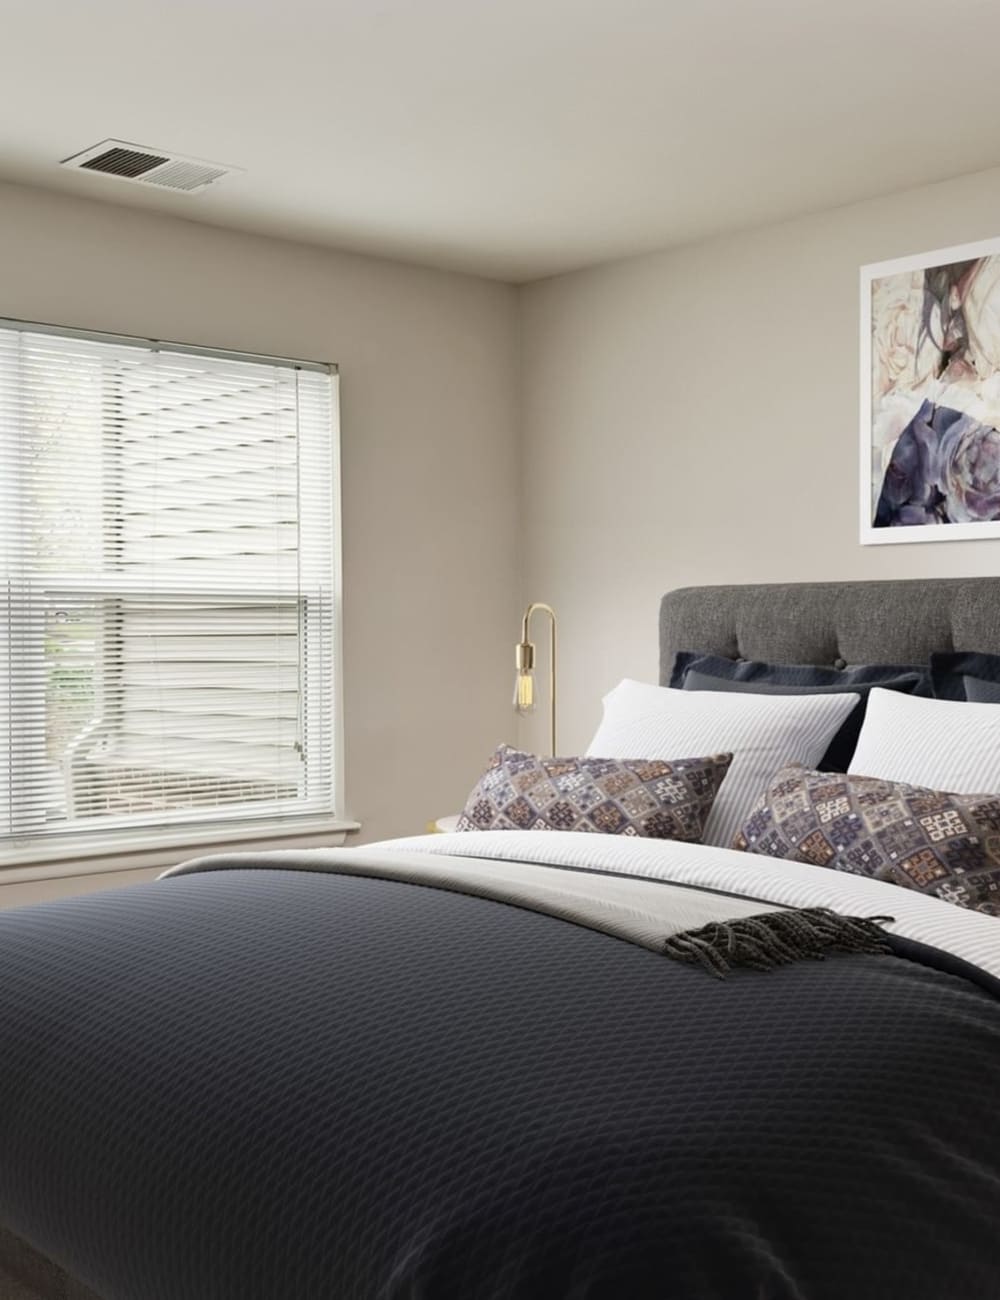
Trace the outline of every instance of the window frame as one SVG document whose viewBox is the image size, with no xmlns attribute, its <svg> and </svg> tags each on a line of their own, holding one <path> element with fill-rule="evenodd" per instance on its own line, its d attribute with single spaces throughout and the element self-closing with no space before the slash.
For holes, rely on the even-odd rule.
<svg viewBox="0 0 1000 1300">
<path fill-rule="evenodd" d="M 341 485 L 339 367 L 331 363 L 0 317 L 0 329 L 139 349 L 146 353 L 165 352 L 322 373 L 330 382 L 329 472 L 331 521 L 329 541 L 330 626 L 326 641 L 329 651 L 327 699 L 319 725 L 328 731 L 320 741 L 332 765 L 332 811 L 282 809 L 271 802 L 257 815 L 248 812 L 249 805 L 216 808 L 209 816 L 193 812 L 170 815 L 161 826 L 126 822 L 85 830 L 78 823 L 49 828 L 43 834 L 19 836 L 20 845 L 0 845 L 0 884 L 13 875 L 52 875 L 45 868 L 76 859 L 84 860 L 65 874 L 132 868 L 120 855 L 135 854 L 150 862 L 163 862 L 173 848 L 308 838 L 334 833 L 326 842 L 341 842 L 346 831 L 358 829 L 360 824 L 345 816 L 342 552 L 343 511 Z M 33 589 L 39 597 L 39 617 L 44 625 L 45 609 L 59 593 L 73 591 L 92 594 L 96 600 L 112 599 L 128 585 L 108 572 L 101 580 L 52 572 L 41 576 Z M 9 429 L 13 454 L 6 453 L 3 413 L 0 409 L 0 474 L 13 489 L 5 494 L 19 516 L 23 511 L 23 494 L 17 486 L 15 427 Z M 6 679 L 1 688 L 0 722 L 11 719 L 10 698 L 19 679 L 13 665 L 23 659 L 27 648 L 8 638 Z M 314 593 L 299 591 L 300 644 L 299 679 L 308 673 L 305 661 L 317 637 L 308 631 L 306 608 Z M 0 799 L 12 799 L 19 778 L 12 764 L 0 761 Z M 315 760 L 307 745 L 303 802 L 308 804 Z M 219 598 L 237 599 L 250 593 L 238 579 Z M 315 727 L 320 705 L 303 715 L 303 727 Z M 196 599 L 199 592 L 180 588 L 170 595 Z M 268 594 L 258 586 L 252 594 L 265 600 Z M 29 620 L 23 621 L 24 635 L 30 634 Z"/>
</svg>

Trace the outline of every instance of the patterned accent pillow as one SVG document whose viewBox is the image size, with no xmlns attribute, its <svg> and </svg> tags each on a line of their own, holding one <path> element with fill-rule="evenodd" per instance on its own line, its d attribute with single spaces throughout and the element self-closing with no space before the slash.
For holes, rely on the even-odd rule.
<svg viewBox="0 0 1000 1300">
<path fill-rule="evenodd" d="M 584 831 L 690 841 L 699 841 L 713 801 L 732 760 L 732 754 L 669 761 L 564 757 L 542 758 L 501 744 L 469 797 L 456 829 L 462 831 L 513 829 Z"/>
<path fill-rule="evenodd" d="M 804 862 L 894 883 L 988 915 L 1000 916 L 1000 795 L 952 794 L 870 777 L 813 771 L 795 764 L 780 770 L 733 841 L 733 848 L 783 859 Z"/>
</svg>

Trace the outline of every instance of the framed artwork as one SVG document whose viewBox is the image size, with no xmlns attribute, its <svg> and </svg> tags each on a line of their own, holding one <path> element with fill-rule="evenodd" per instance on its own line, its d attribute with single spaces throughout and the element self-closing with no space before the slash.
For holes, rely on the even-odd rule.
<svg viewBox="0 0 1000 1300">
<path fill-rule="evenodd" d="M 861 543 L 872 544 L 1000 537 L 1000 238 L 863 267 L 861 273 Z"/>
</svg>

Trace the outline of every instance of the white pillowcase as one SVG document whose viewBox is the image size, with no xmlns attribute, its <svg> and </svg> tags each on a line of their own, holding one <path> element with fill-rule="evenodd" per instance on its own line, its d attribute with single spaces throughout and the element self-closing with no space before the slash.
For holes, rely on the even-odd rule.
<svg viewBox="0 0 1000 1300">
<path fill-rule="evenodd" d="M 953 793 L 1000 793 L 1000 704 L 980 703 L 925 698 L 874 688 L 869 696 L 864 722 L 848 772 Z"/>
<path fill-rule="evenodd" d="M 703 842 L 729 848 L 734 836 L 775 773 L 785 764 L 800 763 L 813 768 L 859 699 L 858 693 L 792 696 L 686 691 L 649 685 L 626 679 L 604 697 L 604 716 L 586 754 L 593 757 L 675 759 L 732 751 L 734 760 L 723 781 L 705 827 Z"/>
</svg>

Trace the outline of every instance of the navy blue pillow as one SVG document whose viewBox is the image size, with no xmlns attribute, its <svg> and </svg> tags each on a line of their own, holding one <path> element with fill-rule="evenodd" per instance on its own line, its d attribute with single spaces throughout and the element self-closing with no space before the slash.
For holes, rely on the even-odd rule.
<svg viewBox="0 0 1000 1300">
<path fill-rule="evenodd" d="M 973 676 L 964 676 L 964 681 L 967 701 L 981 703 L 1000 703 L 1000 682 L 983 680 Z"/>
<path fill-rule="evenodd" d="M 935 653 L 931 657 L 931 677 L 934 695 L 938 699 L 966 700 L 973 702 L 1000 703 L 1000 656 L 978 652 Z"/>
<path fill-rule="evenodd" d="M 847 772 L 864 719 L 869 691 L 875 686 L 911 694 L 930 694 L 930 685 L 925 670 L 917 666 L 882 665 L 861 665 L 840 669 L 809 665 L 772 664 L 760 661 L 733 660 L 694 652 L 679 652 L 676 658 L 669 685 L 687 690 L 707 690 L 767 694 L 826 694 L 854 692 L 861 697 L 831 742 L 817 769 L 823 771 Z"/>
</svg>

